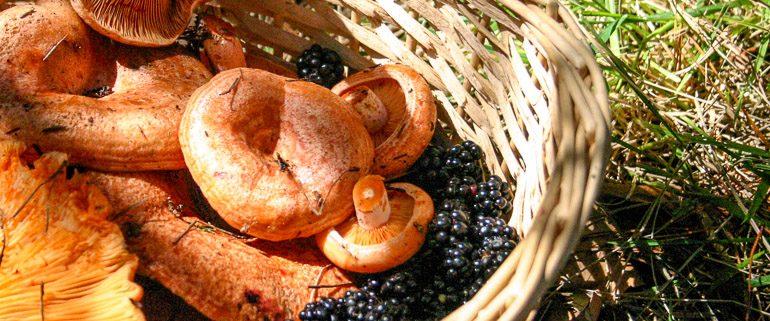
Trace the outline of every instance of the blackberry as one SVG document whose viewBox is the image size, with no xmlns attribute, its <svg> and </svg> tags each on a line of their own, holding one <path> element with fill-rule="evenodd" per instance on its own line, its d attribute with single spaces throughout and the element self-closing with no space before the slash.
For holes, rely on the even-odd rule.
<svg viewBox="0 0 770 321">
<path fill-rule="evenodd" d="M 482 168 L 479 163 L 483 155 L 480 147 L 471 141 L 466 141 L 446 149 L 435 144 L 430 145 L 423 153 L 412 170 L 417 175 L 416 179 L 418 184 L 423 187 L 434 197 L 445 198 L 467 197 L 470 185 L 464 188 L 462 182 L 480 181 L 482 177 Z M 460 181 L 452 181 L 453 177 Z M 460 187 L 464 189 L 459 191 Z"/>
<path fill-rule="evenodd" d="M 344 297 L 339 299 L 323 298 L 317 301 L 307 304 L 303 310 L 298 314 L 301 321 L 357 321 L 382 320 L 389 321 L 405 320 L 408 311 L 407 305 L 397 298 L 381 299 L 362 290 L 363 291 L 347 291 Z"/>
<path fill-rule="evenodd" d="M 343 300 L 337 300 L 330 298 L 322 298 L 320 300 L 306 304 L 305 308 L 299 313 L 300 320 L 305 321 L 339 320 L 345 320 Z"/>
<path fill-rule="evenodd" d="M 437 249 L 464 241 L 468 233 L 470 226 L 470 218 L 461 201 L 451 199 L 443 201 L 441 205 L 436 209 L 436 213 L 429 227 L 429 231 L 428 246 L 432 249 Z"/>
<path fill-rule="evenodd" d="M 188 26 L 184 31 L 179 37 L 177 41 L 178 43 L 194 54 L 198 54 L 202 50 L 203 42 L 208 39 L 212 38 L 212 34 L 210 30 L 206 27 L 202 20 L 200 16 L 196 16 L 194 20 L 194 24 L 192 26 Z"/>
<path fill-rule="evenodd" d="M 334 51 L 330 49 L 321 47 L 320 45 L 314 44 L 308 49 L 304 51 L 298 59 L 296 64 L 298 72 L 298 76 L 302 79 L 309 81 L 328 88 L 332 87 L 344 78 L 344 68 L 340 56 Z"/>
<path fill-rule="evenodd" d="M 417 179 L 422 187 L 427 188 L 429 192 L 442 188 L 443 188 L 449 178 L 449 173 L 443 168 L 444 162 L 445 149 L 436 145 L 430 145 L 425 150 L 416 163 L 413 170 L 417 175 Z"/>
<path fill-rule="evenodd" d="M 481 287 L 488 278 L 492 275 L 508 256 L 516 245 L 516 240 L 512 229 L 502 218 L 482 217 L 474 223 L 471 229 L 471 235 L 472 243 L 477 245 L 472 254 L 473 275 L 475 279 L 466 290 L 465 294 L 467 299 L 470 299 Z"/>
<path fill-rule="evenodd" d="M 443 275 L 435 275 L 429 278 L 429 282 L 423 287 L 419 293 L 419 297 L 417 307 L 413 315 L 420 319 L 440 319 L 447 315 L 452 311 L 458 307 L 465 301 L 462 295 L 462 289 L 452 280 L 446 280 Z"/>
<path fill-rule="evenodd" d="M 508 183 L 502 181 L 500 177 L 493 175 L 487 181 L 479 183 L 474 186 L 471 186 L 474 194 L 470 203 L 470 208 L 476 219 L 483 217 L 499 217 L 504 213 L 508 211 L 511 198 L 510 193 L 510 187 Z"/>
<path fill-rule="evenodd" d="M 466 241 L 456 242 L 442 249 L 444 261 L 442 263 L 445 270 L 446 277 L 450 280 L 457 280 L 460 284 L 469 277 L 472 271 L 471 266 L 471 254 L 473 251 L 473 245 Z"/>
</svg>

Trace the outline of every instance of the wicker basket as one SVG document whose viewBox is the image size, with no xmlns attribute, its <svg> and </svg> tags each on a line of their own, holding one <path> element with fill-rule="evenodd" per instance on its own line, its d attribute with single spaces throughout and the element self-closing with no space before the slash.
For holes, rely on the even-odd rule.
<svg viewBox="0 0 770 321">
<path fill-rule="evenodd" d="M 475 140 L 485 151 L 490 171 L 514 183 L 515 192 L 510 223 L 524 239 L 475 297 L 445 319 L 450 320 L 523 320 L 532 316 L 540 298 L 554 282 L 580 235 L 598 192 L 608 152 L 609 109 L 605 82 L 591 50 L 584 41 L 583 33 L 571 12 L 555 0 L 464 0 L 460 1 L 392 0 L 305 0 L 298 4 L 293 0 L 254 1 L 250 0 L 217 0 L 204 9 L 214 11 L 236 26 L 249 51 L 285 64 L 314 42 L 338 51 L 354 72 L 386 60 L 410 66 L 420 72 L 434 88 L 440 118 L 458 138 Z"/>
</svg>

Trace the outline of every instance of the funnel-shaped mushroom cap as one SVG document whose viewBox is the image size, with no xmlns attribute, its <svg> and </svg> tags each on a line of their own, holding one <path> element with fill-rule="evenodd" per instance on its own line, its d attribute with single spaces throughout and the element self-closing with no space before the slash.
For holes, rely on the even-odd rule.
<svg viewBox="0 0 770 321">
<path fill-rule="evenodd" d="M 354 74 L 335 85 L 332 91 L 345 99 L 356 111 L 372 137 L 375 145 L 375 163 L 371 173 L 390 178 L 396 177 L 406 172 L 417 160 L 429 143 L 433 135 L 436 121 L 436 108 L 429 85 L 415 70 L 403 65 L 384 65 Z"/>
<path fill-rule="evenodd" d="M 71 0 L 71 4 L 81 18 L 92 28 L 98 32 L 116 41 L 126 44 L 138 46 L 155 47 L 171 45 L 184 30 L 188 23 L 196 6 L 207 0 Z"/>
<path fill-rule="evenodd" d="M 118 226 L 106 220 L 111 208 L 105 196 L 78 176 L 66 180 L 64 154 L 56 153 L 46 154 L 35 162 L 32 170 L 28 165 L 25 149 L 21 144 L 5 142 L 0 144 L 0 320 L 144 320 L 142 313 L 134 303 L 142 297 L 142 289 L 132 281 L 138 263 L 137 258 L 128 252 Z"/>
<path fill-rule="evenodd" d="M 373 144 L 363 125 L 357 122 L 355 114 L 345 107 L 344 101 L 323 87 L 303 81 L 295 81 L 256 69 L 237 68 L 221 72 L 209 82 L 195 91 L 188 103 L 181 123 L 179 138 L 186 163 L 194 179 L 211 205 L 228 224 L 244 233 L 272 241 L 278 241 L 301 237 L 308 237 L 344 221 L 353 212 L 352 189 L 359 177 L 369 172 L 374 152 Z"/>
<path fill-rule="evenodd" d="M 377 273 L 393 268 L 405 262 L 418 252 L 425 240 L 425 234 L 434 214 L 433 203 L 429 195 L 417 186 L 406 183 L 394 183 L 385 188 L 382 177 L 371 175 L 359 180 L 353 190 L 356 215 L 339 225 L 316 235 L 316 242 L 329 260 L 342 269 L 360 273 Z"/>
</svg>

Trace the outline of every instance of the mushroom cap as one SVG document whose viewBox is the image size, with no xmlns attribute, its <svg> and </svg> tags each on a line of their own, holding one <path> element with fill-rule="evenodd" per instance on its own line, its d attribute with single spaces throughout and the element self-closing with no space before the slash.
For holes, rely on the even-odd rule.
<svg viewBox="0 0 770 321">
<path fill-rule="evenodd" d="M 436 119 L 436 108 L 430 88 L 426 81 L 414 70 L 403 65 L 383 65 L 374 68 L 365 70 L 350 76 L 342 81 L 332 88 L 333 92 L 341 96 L 345 96 L 356 91 L 359 87 L 364 86 L 372 90 L 387 109 L 388 121 L 379 131 L 370 133 L 375 145 L 375 162 L 371 172 L 391 179 L 406 172 L 417 160 L 429 143 L 434 131 Z"/>
<path fill-rule="evenodd" d="M 234 228 L 259 238 L 276 241 L 312 235 L 341 222 L 353 212 L 352 189 L 359 176 L 369 172 L 373 156 L 373 144 L 363 125 L 356 121 L 356 117 L 340 98 L 324 88 L 307 82 L 295 81 L 261 70 L 240 68 L 223 71 L 195 92 L 189 102 L 180 129 L 180 140 L 186 163 L 194 179 L 214 209 Z"/>
<path fill-rule="evenodd" d="M 428 226 L 434 215 L 433 201 L 427 193 L 415 185 L 407 183 L 393 183 L 388 185 L 388 194 L 391 210 L 388 222 L 377 228 L 369 230 L 362 226 L 356 217 L 351 217 L 343 223 L 316 235 L 316 241 L 319 247 L 331 262 L 345 270 L 361 273 L 376 273 L 391 269 L 405 262 L 419 251 L 425 240 Z"/>
<path fill-rule="evenodd" d="M 75 13 L 67 2 L 49 2 L 44 5 L 21 5 L 0 13 L 0 42 L 6 44 L 0 52 L 0 103 L 0 139 L 13 139 L 40 146 L 43 151 L 60 151 L 68 154 L 72 162 L 103 170 L 167 170 L 185 168 L 178 140 L 178 128 L 186 101 L 191 93 L 210 78 L 211 74 L 201 62 L 176 48 L 149 49 L 132 47 L 112 43 L 89 29 Z M 109 85 L 114 93 L 101 98 L 85 96 L 87 90 Z"/>
<path fill-rule="evenodd" d="M 236 35 L 236 30 L 232 25 L 213 15 L 207 15 L 202 17 L 203 25 L 211 32 L 211 38 L 207 39 L 203 41 L 203 53 L 212 65 L 213 72 L 217 73 L 226 70 L 235 68 L 246 67 L 246 60 L 244 50 L 239 38 Z"/>
<path fill-rule="evenodd" d="M 34 162 L 34 168 L 30 169 L 23 144 L 7 142 L 0 143 L 0 232 L 0 294 L 0 320 L 40 320 L 44 314 L 44 320 L 115 320 L 136 321 L 145 320 L 141 311 L 133 302 L 141 300 L 143 292 L 141 287 L 132 282 L 138 263 L 137 258 L 128 252 L 118 226 L 106 220 L 111 208 L 105 196 L 78 175 L 68 180 L 65 173 L 66 155 L 59 153 L 45 154 Z"/>
<path fill-rule="evenodd" d="M 188 24 L 194 10 L 198 5 L 208 0 L 137 0 L 133 1 L 117 0 L 70 0 L 72 6 L 80 17 L 92 28 L 98 32 L 118 42 L 134 46 L 151 47 L 156 47 L 172 45 Z"/>
</svg>

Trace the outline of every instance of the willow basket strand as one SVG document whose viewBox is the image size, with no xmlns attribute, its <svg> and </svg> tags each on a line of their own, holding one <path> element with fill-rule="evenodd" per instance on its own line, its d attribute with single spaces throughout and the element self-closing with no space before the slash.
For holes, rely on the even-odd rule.
<svg viewBox="0 0 770 321">
<path fill-rule="evenodd" d="M 441 120 L 458 138 L 475 140 L 485 151 L 489 171 L 513 182 L 514 194 L 509 223 L 522 237 L 522 241 L 487 283 L 471 300 L 448 316 L 445 320 L 523 320 L 532 316 L 540 298 L 552 284 L 575 246 L 597 195 L 608 151 L 609 110 L 605 81 L 580 28 L 571 12 L 554 0 L 476 0 L 450 1 L 403 0 L 307 0 L 299 4 L 292 0 L 257 1 L 245 0 L 217 0 L 206 7 L 236 25 L 248 51 L 286 65 L 312 44 L 317 43 L 338 51 L 353 72 L 386 61 L 404 64 L 416 69 L 433 86 Z"/>
</svg>

